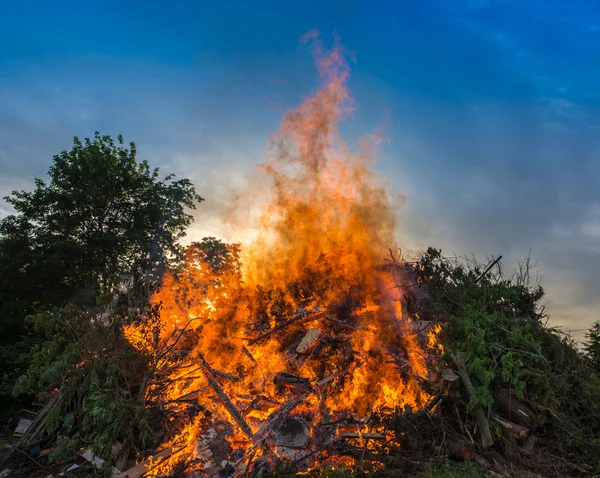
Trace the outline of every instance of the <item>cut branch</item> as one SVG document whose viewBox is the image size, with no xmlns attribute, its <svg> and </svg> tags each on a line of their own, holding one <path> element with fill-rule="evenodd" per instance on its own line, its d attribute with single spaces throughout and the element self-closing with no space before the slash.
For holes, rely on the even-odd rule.
<svg viewBox="0 0 600 478">
<path fill-rule="evenodd" d="M 521 425 L 503 419 L 497 415 L 493 415 L 492 418 L 499 425 L 502 430 L 503 434 L 508 438 L 514 439 L 518 441 L 524 441 L 527 437 L 529 433 L 529 429 Z"/>
<path fill-rule="evenodd" d="M 257 364 L 257 362 L 248 349 L 243 345 L 242 348 L 243 353 L 255 364 Z"/>
<path fill-rule="evenodd" d="M 217 382 L 212 372 L 212 369 L 200 352 L 198 352 L 198 359 L 203 366 L 205 375 L 210 385 L 214 389 L 223 405 L 241 429 L 249 438 L 253 438 L 253 432 L 249 425 L 246 422 L 244 418 Z"/>
<path fill-rule="evenodd" d="M 323 312 L 312 312 L 314 313 L 303 314 L 299 314 L 283 323 L 249 341 L 247 345 L 253 345 L 262 340 L 269 337 L 274 334 L 282 330 L 295 323 L 305 322 L 315 320 L 320 318 L 326 314 Z"/>
<path fill-rule="evenodd" d="M 455 354 L 451 352 L 450 356 L 458 368 L 458 372 L 465 388 L 470 401 L 475 404 L 476 397 L 476 393 L 467 371 L 464 361 L 459 352 Z M 488 421 L 483 410 L 479 404 L 474 405 L 475 416 L 479 427 L 483 449 L 488 448 L 492 446 L 494 442 L 491 434 Z"/>
<path fill-rule="evenodd" d="M 254 434 L 253 441 L 256 444 L 264 438 L 266 434 L 281 425 L 281 424 L 292 410 L 302 403 L 307 396 L 307 394 L 303 394 L 297 398 L 288 401 L 270 415 L 266 424 L 264 425 Z"/>
</svg>

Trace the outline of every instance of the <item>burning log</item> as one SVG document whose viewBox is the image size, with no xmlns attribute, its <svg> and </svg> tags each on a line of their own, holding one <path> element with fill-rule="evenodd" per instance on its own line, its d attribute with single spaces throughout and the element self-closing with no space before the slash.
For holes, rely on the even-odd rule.
<svg viewBox="0 0 600 478">
<path fill-rule="evenodd" d="M 257 364 L 257 362 L 248 349 L 244 346 L 242 346 L 242 352 L 255 364 Z"/>
<path fill-rule="evenodd" d="M 160 452 L 155 455 L 150 457 L 144 461 L 136 465 L 128 470 L 117 475 L 113 478 L 138 478 L 142 476 L 162 461 L 166 459 L 173 454 L 173 450 L 169 448 Z"/>
<path fill-rule="evenodd" d="M 248 438 L 253 438 L 253 431 L 247 423 L 242 415 L 219 385 L 212 372 L 212 369 L 200 352 L 198 352 L 197 355 L 200 362 L 204 368 L 205 375 L 209 383 L 215 391 L 223 405 L 238 425 Z"/>
<path fill-rule="evenodd" d="M 297 398 L 290 400 L 285 403 L 268 417 L 267 423 L 256 432 L 252 438 L 253 443 L 256 444 L 263 440 L 267 434 L 280 427 L 285 419 L 287 418 L 290 412 L 303 402 L 307 395 L 306 393 Z"/>
<path fill-rule="evenodd" d="M 334 317 L 328 316 L 323 317 L 328 321 L 344 327 L 356 330 L 359 330 L 367 332 L 372 332 L 370 331 L 364 330 L 363 328 L 344 322 Z"/>
<path fill-rule="evenodd" d="M 296 323 L 306 322 L 316 320 L 324 316 L 326 314 L 323 312 L 310 312 L 308 313 L 304 312 L 299 314 L 298 314 L 292 318 L 268 331 L 249 341 L 247 345 L 253 345 L 288 327 L 293 324 Z"/>
<path fill-rule="evenodd" d="M 211 370 L 212 374 L 235 382 L 239 382 L 241 380 L 238 376 L 212 368 Z"/>
<path fill-rule="evenodd" d="M 361 364 L 358 362 L 351 362 L 346 365 L 342 370 L 320 380 L 315 384 L 319 386 L 325 385 L 330 382 L 350 372 L 359 366 Z"/>
<path fill-rule="evenodd" d="M 308 393 L 315 393 L 315 391 L 311 385 L 310 380 L 305 378 L 296 376 L 286 372 L 281 372 L 276 375 L 274 379 L 274 383 L 279 391 L 283 391 L 283 389 L 287 386 L 300 389 Z"/>
</svg>

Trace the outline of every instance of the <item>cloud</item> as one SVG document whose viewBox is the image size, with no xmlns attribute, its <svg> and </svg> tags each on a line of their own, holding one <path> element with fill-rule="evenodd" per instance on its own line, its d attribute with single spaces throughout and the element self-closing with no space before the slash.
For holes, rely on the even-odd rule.
<svg viewBox="0 0 600 478">
<path fill-rule="evenodd" d="M 379 124 L 384 106 L 391 111 L 385 133 L 391 140 L 378 167 L 395 193 L 407 195 L 407 201 L 399 211 L 399 235 L 402 247 L 413 251 L 432 245 L 460 254 L 504 255 L 507 270 L 532 249 L 532 257 L 542 259 L 540 265 L 555 321 L 578 328 L 591 322 L 597 304 L 600 223 L 599 150 L 600 98 L 596 92 L 600 76 L 590 25 L 600 24 L 600 18 L 584 8 L 569 6 L 571 2 L 464 1 L 418 2 L 397 11 L 397 1 L 379 9 L 353 7 L 352 21 L 340 19 L 342 41 L 358 53 L 350 81 L 359 107 L 343 129 L 351 144 Z M 220 48 L 202 50 L 191 65 L 110 56 L 88 55 L 0 66 L 0 194 L 29 186 L 31 175 L 44 176 L 53 154 L 70 147 L 72 135 L 89 136 L 96 130 L 138 142 L 139 157 L 181 177 L 190 177 L 206 200 L 199 208 L 189 239 L 226 233 L 221 220 L 223 205 L 263 156 L 268 134 L 276 128 L 281 112 L 315 89 L 316 83 L 310 56 L 291 47 L 286 51 L 264 51 L 272 40 L 268 28 L 248 22 L 244 30 L 259 30 L 258 48 L 253 51 L 223 27 Z M 235 56 L 226 60 L 219 53 L 226 50 Z M 278 33 L 287 28 L 277 23 Z"/>
</svg>

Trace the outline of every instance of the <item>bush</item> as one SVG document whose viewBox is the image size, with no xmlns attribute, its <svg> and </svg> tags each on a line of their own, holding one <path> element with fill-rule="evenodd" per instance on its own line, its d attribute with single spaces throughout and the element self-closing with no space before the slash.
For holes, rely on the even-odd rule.
<svg viewBox="0 0 600 478">
<path fill-rule="evenodd" d="M 15 386 L 15 394 L 32 393 L 45 398 L 49 405 L 44 409 L 44 426 L 37 439 L 58 434 L 59 438 L 52 459 L 59 460 L 79 448 L 74 444 L 93 443 L 93 451 L 100 456 L 110 456 L 111 449 L 118 442 L 128 442 L 135 448 L 144 450 L 149 438 L 148 413 L 144 401 L 143 378 L 146 372 L 148 360 L 131 346 L 122 336 L 118 320 L 108 325 L 96 317 L 73 306 L 67 306 L 48 313 L 39 313 L 27 319 L 35 331 L 43 335 L 44 340 L 33 348 L 31 364 L 26 374 L 20 378 Z"/>
<path fill-rule="evenodd" d="M 544 291 L 539 284 L 531 284 L 531 265 L 528 259 L 523 261 L 513 277 L 507 278 L 500 269 L 484 273 L 484 267 L 476 262 L 443 257 L 440 251 L 431 248 L 415 263 L 414 270 L 418 283 L 429 291 L 429 299 L 420 308 L 433 315 L 443 327 L 441 338 L 447 357 L 454 352 L 464 357 L 469 375 L 476 390 L 475 399 L 469 402 L 468 409 L 478 404 L 489 410 L 494 404 L 494 398 L 500 390 L 508 388 L 515 396 L 525 401 L 539 413 L 539 423 L 534 433 L 541 438 L 549 453 L 554 454 L 571 463 L 575 461 L 592 469 L 600 469 L 600 377 L 593 368 L 597 327 L 591 331 L 586 356 L 570 337 L 547 325 L 544 310 L 540 303 Z"/>
</svg>

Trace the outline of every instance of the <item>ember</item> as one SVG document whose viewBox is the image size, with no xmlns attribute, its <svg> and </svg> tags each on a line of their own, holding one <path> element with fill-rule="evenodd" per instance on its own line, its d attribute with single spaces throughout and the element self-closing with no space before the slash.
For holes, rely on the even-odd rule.
<svg viewBox="0 0 600 478">
<path fill-rule="evenodd" d="M 232 475 L 271 469 L 279 459 L 293 460 L 300 469 L 308 470 L 317 463 L 338 465 L 369 457 L 368 449 L 377 446 L 382 456 L 399 445 L 382 418 L 386 414 L 422 409 L 432 398 L 426 387 L 440 346 L 436 342 L 436 330 L 421 330 L 404 310 L 410 275 L 395 258 L 382 267 L 387 248 L 394 243 L 395 218 L 383 184 L 375 179 L 370 167 L 377 139 L 365 140 L 358 154 L 352 154 L 338 133 L 338 123 L 351 111 L 351 99 L 346 84 L 348 69 L 340 44 L 325 52 L 314 34 L 309 36 L 322 82 L 321 89 L 283 117 L 280 129 L 273 137 L 271 152 L 260 168 L 260 179 L 272 184 L 262 197 L 255 197 L 259 232 L 255 243 L 242 250 L 240 261 L 237 247 L 229 246 L 223 256 L 228 260 L 215 262 L 210 252 L 190 248 L 184 269 L 165 275 L 162 288 L 152 300 L 161 305 L 160 318 L 153 339 L 146 338 L 141 326 L 128 325 L 126 335 L 136 347 L 154 347 L 157 379 L 147 387 L 147 402 L 159 402 L 170 418 L 172 429 L 163 446 L 175 451 L 152 472 L 164 473 L 183 463 L 187 470 L 209 475 L 223 473 Z M 239 220 L 240 209 L 231 219 Z"/>
</svg>

